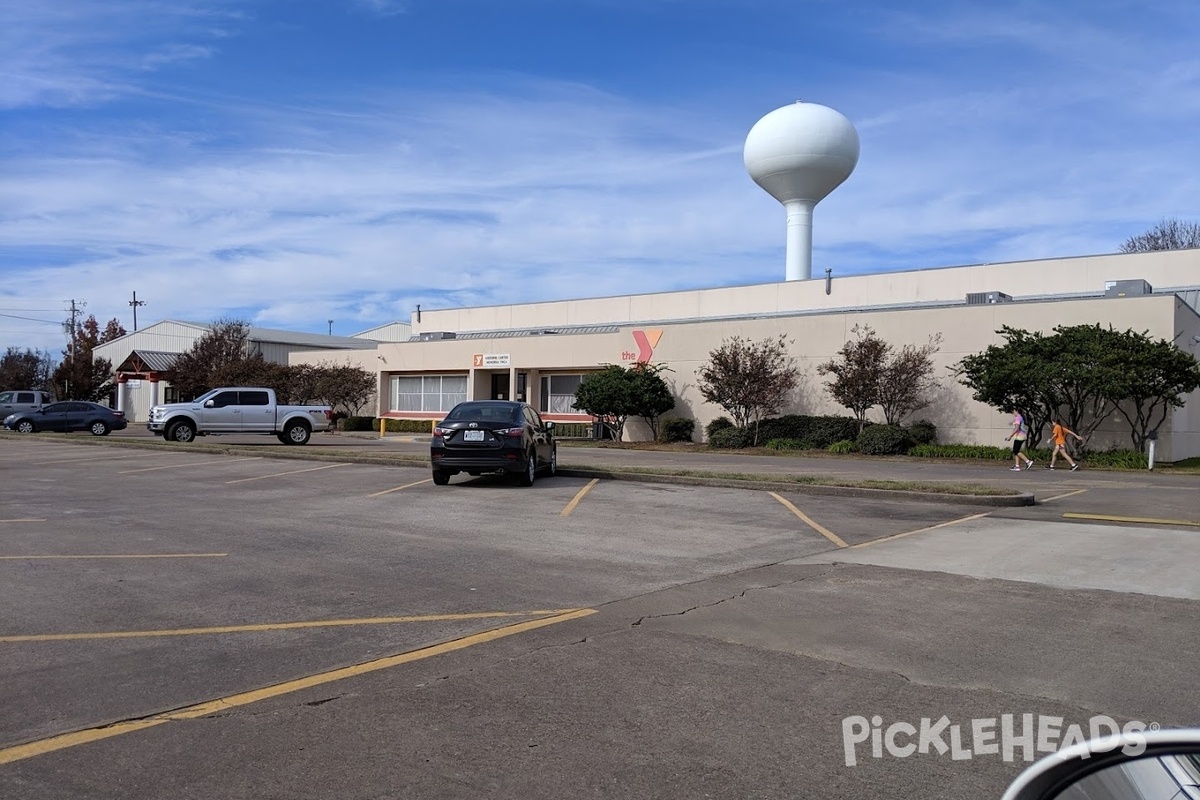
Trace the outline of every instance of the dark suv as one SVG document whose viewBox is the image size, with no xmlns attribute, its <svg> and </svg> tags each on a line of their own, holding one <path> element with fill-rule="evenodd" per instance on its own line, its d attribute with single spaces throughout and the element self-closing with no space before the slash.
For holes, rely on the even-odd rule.
<svg viewBox="0 0 1200 800">
<path fill-rule="evenodd" d="M 517 475 L 522 486 L 532 486 L 539 469 L 552 476 L 556 473 L 557 457 L 553 422 L 544 422 L 533 407 L 525 403 L 506 401 L 469 401 L 457 404 L 434 430 L 431 446 L 432 479 L 436 485 L 446 485 L 452 475 L 462 472 L 475 476 L 488 472 L 503 472 Z"/>
</svg>

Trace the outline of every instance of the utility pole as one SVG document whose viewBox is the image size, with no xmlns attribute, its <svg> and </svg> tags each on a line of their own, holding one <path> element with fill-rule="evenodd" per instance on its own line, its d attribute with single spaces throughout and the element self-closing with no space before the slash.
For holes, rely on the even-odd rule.
<svg viewBox="0 0 1200 800">
<path fill-rule="evenodd" d="M 69 377 L 66 388 L 68 396 L 72 393 L 73 389 L 72 383 L 75 376 L 75 355 L 77 347 L 77 318 L 87 302 L 79 301 L 78 306 L 76 300 L 70 299 L 70 319 L 63 324 L 68 336 L 68 350 L 70 361 Z"/>
<path fill-rule="evenodd" d="M 328 321 L 329 330 L 328 328 L 329 334 L 330 335 L 332 335 L 332 327 L 334 320 L 330 319 Z"/>
<path fill-rule="evenodd" d="M 135 333 L 137 330 L 137 307 L 145 305 L 145 301 L 141 301 L 137 300 L 136 290 L 133 293 L 133 299 L 128 303 L 133 309 L 133 326 Z"/>
</svg>

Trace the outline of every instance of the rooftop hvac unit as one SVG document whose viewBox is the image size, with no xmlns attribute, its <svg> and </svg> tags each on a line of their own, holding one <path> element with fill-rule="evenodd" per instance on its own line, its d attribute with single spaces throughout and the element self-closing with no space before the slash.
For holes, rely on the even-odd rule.
<svg viewBox="0 0 1200 800">
<path fill-rule="evenodd" d="M 423 332 L 419 334 L 419 341 L 427 341 L 448 340 L 456 338 L 456 333 L 452 332 L 446 332 L 439 331 L 435 332 Z"/>
<path fill-rule="evenodd" d="M 1153 290 L 1150 284 L 1144 280 L 1140 279 L 1130 280 L 1107 281 L 1105 285 L 1105 297 L 1111 297 L 1139 296 L 1151 294 Z"/>
<path fill-rule="evenodd" d="M 1002 292 L 978 292 L 966 294 L 967 305 L 1004 303 L 1012 301 L 1012 297 Z"/>
</svg>

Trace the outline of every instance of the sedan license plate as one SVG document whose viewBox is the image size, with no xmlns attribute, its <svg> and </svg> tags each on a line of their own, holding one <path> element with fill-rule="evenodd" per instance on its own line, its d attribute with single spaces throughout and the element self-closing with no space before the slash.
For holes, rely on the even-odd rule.
<svg viewBox="0 0 1200 800">
<path fill-rule="evenodd" d="M 484 441 L 484 431 L 478 430 L 469 430 L 464 432 L 464 441 L 475 442 L 480 442 Z"/>
</svg>

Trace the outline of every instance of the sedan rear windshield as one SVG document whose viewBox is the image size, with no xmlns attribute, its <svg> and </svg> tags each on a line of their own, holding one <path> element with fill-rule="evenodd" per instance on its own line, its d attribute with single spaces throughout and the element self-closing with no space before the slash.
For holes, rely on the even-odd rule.
<svg viewBox="0 0 1200 800">
<path fill-rule="evenodd" d="M 458 421 L 521 421 L 522 415 L 520 407 L 507 404 L 481 403 L 458 404 L 447 416 L 445 420 Z"/>
</svg>

